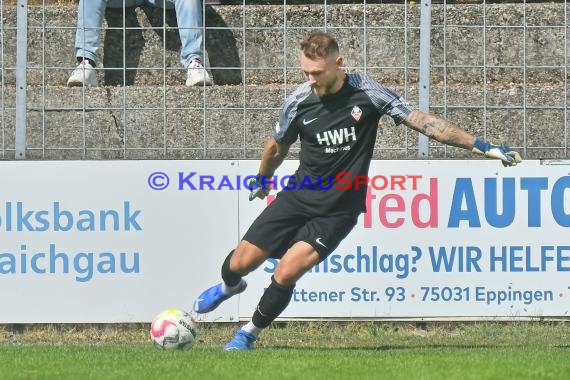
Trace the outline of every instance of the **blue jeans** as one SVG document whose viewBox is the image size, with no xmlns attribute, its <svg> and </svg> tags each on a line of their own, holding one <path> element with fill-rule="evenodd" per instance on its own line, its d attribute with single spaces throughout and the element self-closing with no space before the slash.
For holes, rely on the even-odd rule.
<svg viewBox="0 0 570 380">
<path fill-rule="evenodd" d="M 97 53 L 100 43 L 100 30 L 102 26 L 106 7 L 115 8 L 130 7 L 144 5 L 151 5 L 175 10 L 181 43 L 181 63 L 185 68 L 195 59 L 203 60 L 203 52 L 202 48 L 203 36 L 202 30 L 203 22 L 202 0 L 80 0 L 78 8 L 78 17 L 75 47 L 77 57 L 85 57 L 97 62 Z"/>
</svg>

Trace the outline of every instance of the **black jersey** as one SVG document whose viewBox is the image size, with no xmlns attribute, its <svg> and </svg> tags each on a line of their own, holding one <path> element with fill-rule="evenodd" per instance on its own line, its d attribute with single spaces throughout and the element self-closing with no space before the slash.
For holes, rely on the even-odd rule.
<svg viewBox="0 0 570 380">
<path fill-rule="evenodd" d="M 411 113 L 412 108 L 405 100 L 392 90 L 380 84 L 367 75 L 359 74 L 347 74 L 345 82 L 340 90 L 336 93 L 319 97 L 314 94 L 308 82 L 298 87 L 284 102 L 273 136 L 279 144 L 291 145 L 299 138 L 301 143 L 300 158 L 300 165 L 285 191 L 293 191 L 300 199 L 317 213 L 327 213 L 333 211 L 364 211 L 365 205 L 366 186 L 349 186 L 348 182 L 359 176 L 367 176 L 375 144 L 379 120 L 385 114 L 391 116 L 396 124 L 400 124 Z"/>
</svg>

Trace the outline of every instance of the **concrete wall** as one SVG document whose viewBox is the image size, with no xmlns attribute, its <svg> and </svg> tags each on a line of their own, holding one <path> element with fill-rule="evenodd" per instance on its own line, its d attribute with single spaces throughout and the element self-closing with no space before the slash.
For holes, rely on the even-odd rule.
<svg viewBox="0 0 570 380">
<path fill-rule="evenodd" d="M 123 42 L 122 26 L 122 10 L 108 10 L 105 27 L 101 32 L 102 45 L 98 77 L 102 87 L 91 89 L 70 89 L 63 86 L 74 65 L 75 6 L 29 7 L 28 60 L 28 158 L 49 159 L 168 158 L 257 158 L 276 118 L 281 101 L 302 79 L 298 67 L 298 43 L 311 29 L 327 27 L 338 39 L 349 70 L 366 71 L 381 81 L 397 89 L 413 103 L 418 101 L 419 29 L 419 5 L 377 4 L 329 4 L 326 9 L 319 5 L 246 5 L 206 5 L 206 42 L 207 63 L 217 85 L 206 89 L 184 87 L 185 72 L 178 61 L 179 40 L 175 29 L 162 29 L 162 10 L 146 7 L 126 10 L 125 18 L 128 29 Z M 472 132 L 519 148 L 527 158 L 567 158 L 570 139 L 566 124 L 568 59 L 568 45 L 564 4 L 509 4 L 433 6 L 431 96 L 432 111 L 446 116 Z M 3 10 L 2 57 L 3 102 L 2 107 L 3 159 L 12 159 L 14 146 L 16 21 L 15 7 L 5 6 Z M 377 141 L 376 158 L 415 158 L 417 135 L 393 124 L 390 119 L 383 119 Z M 465 157 L 465 151 L 432 145 L 430 157 Z M 175 26 L 175 14 L 167 11 L 167 25 Z"/>
</svg>

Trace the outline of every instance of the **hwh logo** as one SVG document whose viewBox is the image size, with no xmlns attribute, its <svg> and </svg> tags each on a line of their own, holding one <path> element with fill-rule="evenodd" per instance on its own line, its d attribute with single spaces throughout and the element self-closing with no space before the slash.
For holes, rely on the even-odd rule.
<svg viewBox="0 0 570 380">
<path fill-rule="evenodd" d="M 333 145 L 337 145 L 345 143 L 349 141 L 356 141 L 355 126 L 348 128 L 339 129 L 331 131 L 326 131 L 322 133 L 317 133 L 316 135 L 319 146 L 324 144 L 328 146 Z"/>
</svg>

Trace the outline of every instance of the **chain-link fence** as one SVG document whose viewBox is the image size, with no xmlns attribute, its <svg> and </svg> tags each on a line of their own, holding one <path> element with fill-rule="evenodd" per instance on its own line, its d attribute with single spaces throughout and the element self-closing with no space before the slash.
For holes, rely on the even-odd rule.
<svg viewBox="0 0 570 380">
<path fill-rule="evenodd" d="M 567 2 L 530 3 L 482 2 L 453 3 L 360 1 L 325 1 L 205 2 L 203 8 L 204 63 L 213 80 L 214 86 L 185 86 L 187 70 L 180 62 L 180 41 L 175 10 L 149 6 L 107 9 L 99 34 L 101 43 L 96 71 L 99 87 L 66 87 L 66 82 L 77 64 L 74 51 L 78 4 L 73 1 L 1 1 L 0 57 L 2 89 L 0 104 L 1 158 L 6 159 L 163 159 L 258 158 L 276 120 L 282 100 L 303 80 L 298 63 L 299 42 L 310 30 L 327 30 L 338 39 L 348 70 L 365 72 L 402 93 L 412 104 L 428 104 L 431 112 L 442 115 L 475 134 L 517 148 L 525 158 L 568 159 L 568 12 Z M 467 157 L 467 152 L 420 139 L 417 134 L 384 118 L 376 142 L 375 158 L 442 158 Z"/>
</svg>

